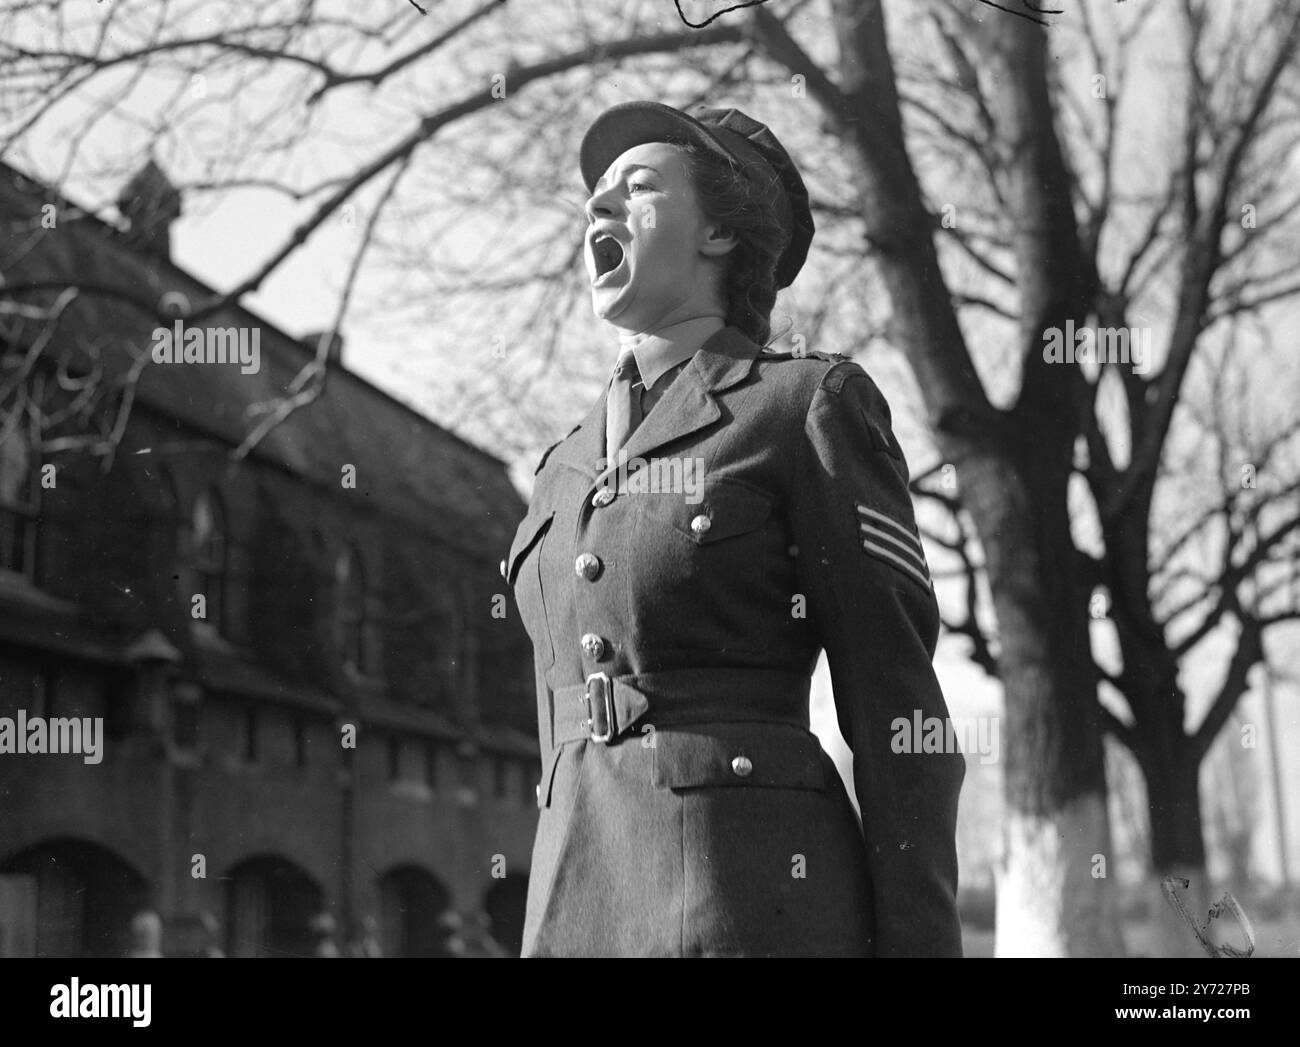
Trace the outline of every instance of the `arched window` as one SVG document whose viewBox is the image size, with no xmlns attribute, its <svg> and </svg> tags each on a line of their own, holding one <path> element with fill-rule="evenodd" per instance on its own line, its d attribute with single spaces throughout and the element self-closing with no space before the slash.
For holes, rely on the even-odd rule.
<svg viewBox="0 0 1300 1047">
<path fill-rule="evenodd" d="M 227 873 L 227 953 L 233 957 L 307 957 L 313 955 L 312 917 L 322 912 L 325 897 L 322 888 L 306 871 L 284 858 L 263 854 L 242 861 Z"/>
<path fill-rule="evenodd" d="M 432 874 L 421 868 L 409 865 L 392 869 L 378 879 L 380 914 L 379 920 L 382 954 L 387 957 L 445 957 L 449 955 L 446 948 L 447 926 L 442 918 L 450 907 L 450 894 L 446 886 Z"/>
<path fill-rule="evenodd" d="M 379 641 L 377 603 L 372 588 L 368 583 L 362 558 L 355 547 L 348 546 L 336 561 L 336 640 L 345 666 L 363 675 L 376 675 L 379 670 Z"/>
<path fill-rule="evenodd" d="M 224 632 L 225 591 L 228 539 L 224 512 L 219 495 L 213 488 L 203 492 L 196 498 L 191 516 L 190 548 L 197 593 L 203 594 L 206 601 L 206 620 L 217 632 Z"/>
<path fill-rule="evenodd" d="M 0 425 L 0 569 L 11 571 L 35 579 L 37 522 L 39 509 L 39 492 L 37 456 L 21 423 L 7 432 Z"/>
</svg>

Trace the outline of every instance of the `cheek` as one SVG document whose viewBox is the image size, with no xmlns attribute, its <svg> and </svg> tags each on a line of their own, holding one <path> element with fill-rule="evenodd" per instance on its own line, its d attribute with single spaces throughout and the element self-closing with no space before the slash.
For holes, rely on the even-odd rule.
<svg viewBox="0 0 1300 1047">
<path fill-rule="evenodd" d="M 661 219 L 655 227 L 643 230 L 643 242 L 646 254 L 664 258 L 672 258 L 684 264 L 694 252 L 693 229 L 685 223 Z"/>
</svg>

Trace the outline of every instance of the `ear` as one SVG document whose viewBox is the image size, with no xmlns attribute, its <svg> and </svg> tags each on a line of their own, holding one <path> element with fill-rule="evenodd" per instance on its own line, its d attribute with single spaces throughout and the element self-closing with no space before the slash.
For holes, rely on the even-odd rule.
<svg viewBox="0 0 1300 1047">
<path fill-rule="evenodd" d="M 706 227 L 705 236 L 700 246 L 701 253 L 709 257 L 721 257 L 737 246 L 738 240 L 736 234 L 723 225 L 717 224 Z"/>
</svg>

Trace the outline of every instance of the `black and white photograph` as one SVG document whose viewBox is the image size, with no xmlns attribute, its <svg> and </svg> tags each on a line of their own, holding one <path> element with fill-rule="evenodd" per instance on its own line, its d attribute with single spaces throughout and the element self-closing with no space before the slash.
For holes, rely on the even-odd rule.
<svg viewBox="0 0 1300 1047">
<path fill-rule="evenodd" d="M 1300 955 L 1300 0 L 53 0 L 0 0 L 0 960 L 39 976 L 25 1010 L 85 1030 L 148 1025 L 166 989 L 130 958 L 423 959 L 408 977 L 440 979 L 467 958 L 1093 959 L 1090 1028 L 1172 1021 L 1249 1028 L 1257 966 L 1173 963 Z M 524 965 L 596 1011 L 615 976 Z M 512 985 L 511 965 L 454 977 L 464 986 Z M 355 964 L 331 984 L 389 982 L 391 971 Z M 318 965 L 281 965 L 304 1002 Z M 256 967 L 219 965 L 216 984 L 257 983 Z M 995 990 L 998 968 L 975 967 L 972 998 Z M 214 977 L 166 963 L 166 983 Z M 1013 968 L 1051 985 L 1053 964 Z"/>
</svg>

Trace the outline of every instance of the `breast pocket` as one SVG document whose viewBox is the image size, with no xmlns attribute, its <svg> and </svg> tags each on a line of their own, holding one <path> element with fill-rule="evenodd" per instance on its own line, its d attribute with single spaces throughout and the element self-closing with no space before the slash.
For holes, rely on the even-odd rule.
<svg viewBox="0 0 1300 1047">
<path fill-rule="evenodd" d="M 772 501 L 766 494 L 738 481 L 718 480 L 705 485 L 702 501 L 697 505 L 686 502 L 671 515 L 671 522 L 678 531 L 699 547 L 711 547 L 754 532 L 764 524 L 771 515 Z"/>
<path fill-rule="evenodd" d="M 541 549 L 554 518 L 554 509 L 539 509 L 528 514 L 518 527 L 506 563 L 506 580 L 513 590 L 523 624 L 533 643 L 536 656 L 543 670 L 550 668 L 554 661 L 554 649 L 547 619 L 541 565 Z"/>
<path fill-rule="evenodd" d="M 636 624 L 638 637 L 660 650 L 756 651 L 764 646 L 755 611 L 769 602 L 768 573 L 774 546 L 780 544 L 772 500 L 764 492 L 736 480 L 718 479 L 707 482 L 698 501 L 688 502 L 682 494 L 635 495 L 638 501 L 637 568 L 631 574 L 629 615 Z"/>
</svg>

